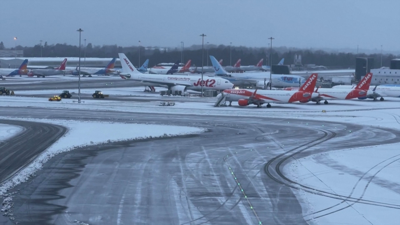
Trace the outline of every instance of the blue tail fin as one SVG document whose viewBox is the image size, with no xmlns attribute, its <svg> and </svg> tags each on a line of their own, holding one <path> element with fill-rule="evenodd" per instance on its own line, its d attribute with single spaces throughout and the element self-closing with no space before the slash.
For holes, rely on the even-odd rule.
<svg viewBox="0 0 400 225">
<path fill-rule="evenodd" d="M 25 59 L 22 63 L 18 69 L 13 71 L 7 75 L 6 76 L 24 75 L 28 74 L 27 63 L 28 65 L 28 59 Z"/>
<path fill-rule="evenodd" d="M 138 68 L 138 72 L 139 71 L 143 73 L 144 73 L 148 71 L 148 65 L 149 59 L 146 59 L 146 60 L 140 68 Z"/>
<path fill-rule="evenodd" d="M 212 63 L 214 70 L 215 70 L 215 74 L 218 76 L 227 76 L 228 74 L 220 64 L 214 56 L 210 56 L 210 59 Z"/>
<path fill-rule="evenodd" d="M 284 58 L 282 58 L 278 64 L 279 65 L 284 65 Z"/>
<path fill-rule="evenodd" d="M 180 61 L 179 60 L 169 69 L 171 70 L 168 70 L 167 74 L 172 74 L 177 72 L 178 70 L 179 65 Z"/>
</svg>

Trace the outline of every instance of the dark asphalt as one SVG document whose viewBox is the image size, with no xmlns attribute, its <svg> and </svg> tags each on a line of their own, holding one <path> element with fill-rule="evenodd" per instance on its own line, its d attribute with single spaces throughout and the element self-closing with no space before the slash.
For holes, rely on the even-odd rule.
<svg viewBox="0 0 400 225">
<path fill-rule="evenodd" d="M 280 161 L 281 166 L 298 157 L 355 146 L 363 146 L 399 142 L 399 131 L 336 123 L 282 119 L 221 117 L 209 116 L 147 114 L 118 112 L 93 112 L 81 110 L 50 110 L 30 107 L 29 113 L 15 108 L 0 108 L 0 114 L 21 117 L 107 121 L 130 123 L 142 123 L 193 126 L 207 128 L 209 132 L 192 136 L 143 141 L 132 141 L 81 148 L 68 153 L 61 154 L 50 160 L 38 174 L 28 182 L 14 188 L 19 191 L 14 200 L 14 211 L 16 220 L 22 224 L 75 224 L 79 223 L 100 224 L 258 224 L 261 220 L 262 224 L 308 224 L 303 218 L 301 204 L 289 184 L 282 182 L 286 179 L 275 170 L 265 173 L 264 168 L 269 161 L 287 152 L 294 155 L 284 161 Z M 297 150 L 297 146 L 312 142 L 320 139 L 317 146 Z M 324 130 L 334 133 L 334 138 L 324 139 Z M 373 138 L 365 139 L 366 135 Z"/>
<path fill-rule="evenodd" d="M 30 163 L 42 152 L 50 146 L 62 136 L 66 132 L 66 128 L 61 126 L 50 124 L 33 122 L 29 122 L 13 120 L 0 120 L 0 124 L 8 124 L 23 127 L 24 130 L 20 133 L 7 140 L 0 142 L 0 183 L 2 183 L 16 172 Z"/>
</svg>

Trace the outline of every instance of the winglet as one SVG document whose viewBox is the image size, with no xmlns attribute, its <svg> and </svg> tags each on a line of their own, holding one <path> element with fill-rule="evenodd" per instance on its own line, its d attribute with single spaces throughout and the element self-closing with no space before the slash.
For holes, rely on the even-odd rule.
<svg viewBox="0 0 400 225">
<path fill-rule="evenodd" d="M 363 77 L 358 84 L 355 89 L 363 90 L 368 91 L 369 89 L 372 78 L 372 73 L 367 73 L 366 76 Z"/>
<path fill-rule="evenodd" d="M 314 73 L 310 75 L 310 76 L 300 88 L 299 91 L 308 92 L 312 93 L 313 92 L 317 81 L 318 75 L 317 73 Z"/>
<path fill-rule="evenodd" d="M 379 84 L 378 84 L 374 87 L 373 91 L 375 92 L 377 87 L 378 87 Z"/>
</svg>

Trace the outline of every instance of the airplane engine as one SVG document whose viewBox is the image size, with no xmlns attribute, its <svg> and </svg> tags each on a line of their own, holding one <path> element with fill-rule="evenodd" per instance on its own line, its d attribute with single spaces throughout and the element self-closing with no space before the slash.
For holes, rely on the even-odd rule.
<svg viewBox="0 0 400 225">
<path fill-rule="evenodd" d="M 242 99 L 238 100 L 239 107 L 240 106 L 245 106 L 249 105 L 249 101 L 245 99 Z"/>
<path fill-rule="evenodd" d="M 170 89 L 173 95 L 183 95 L 185 92 L 187 88 L 186 86 L 180 85 L 175 85 L 177 86 L 172 86 L 171 89 Z"/>
</svg>

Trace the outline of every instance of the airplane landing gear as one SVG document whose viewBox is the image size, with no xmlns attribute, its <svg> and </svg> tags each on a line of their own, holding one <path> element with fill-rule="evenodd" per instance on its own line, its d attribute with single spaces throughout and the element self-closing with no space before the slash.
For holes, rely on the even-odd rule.
<svg viewBox="0 0 400 225">
<path fill-rule="evenodd" d="M 232 102 L 233 101 L 229 101 L 229 106 L 231 106 Z"/>
<path fill-rule="evenodd" d="M 325 99 L 324 104 L 328 104 L 328 101 L 326 100 Z"/>
<path fill-rule="evenodd" d="M 271 108 L 271 105 L 268 103 L 266 107 L 269 108 Z"/>
<path fill-rule="evenodd" d="M 381 96 L 380 101 L 384 101 L 384 98 L 382 97 Z"/>
</svg>

